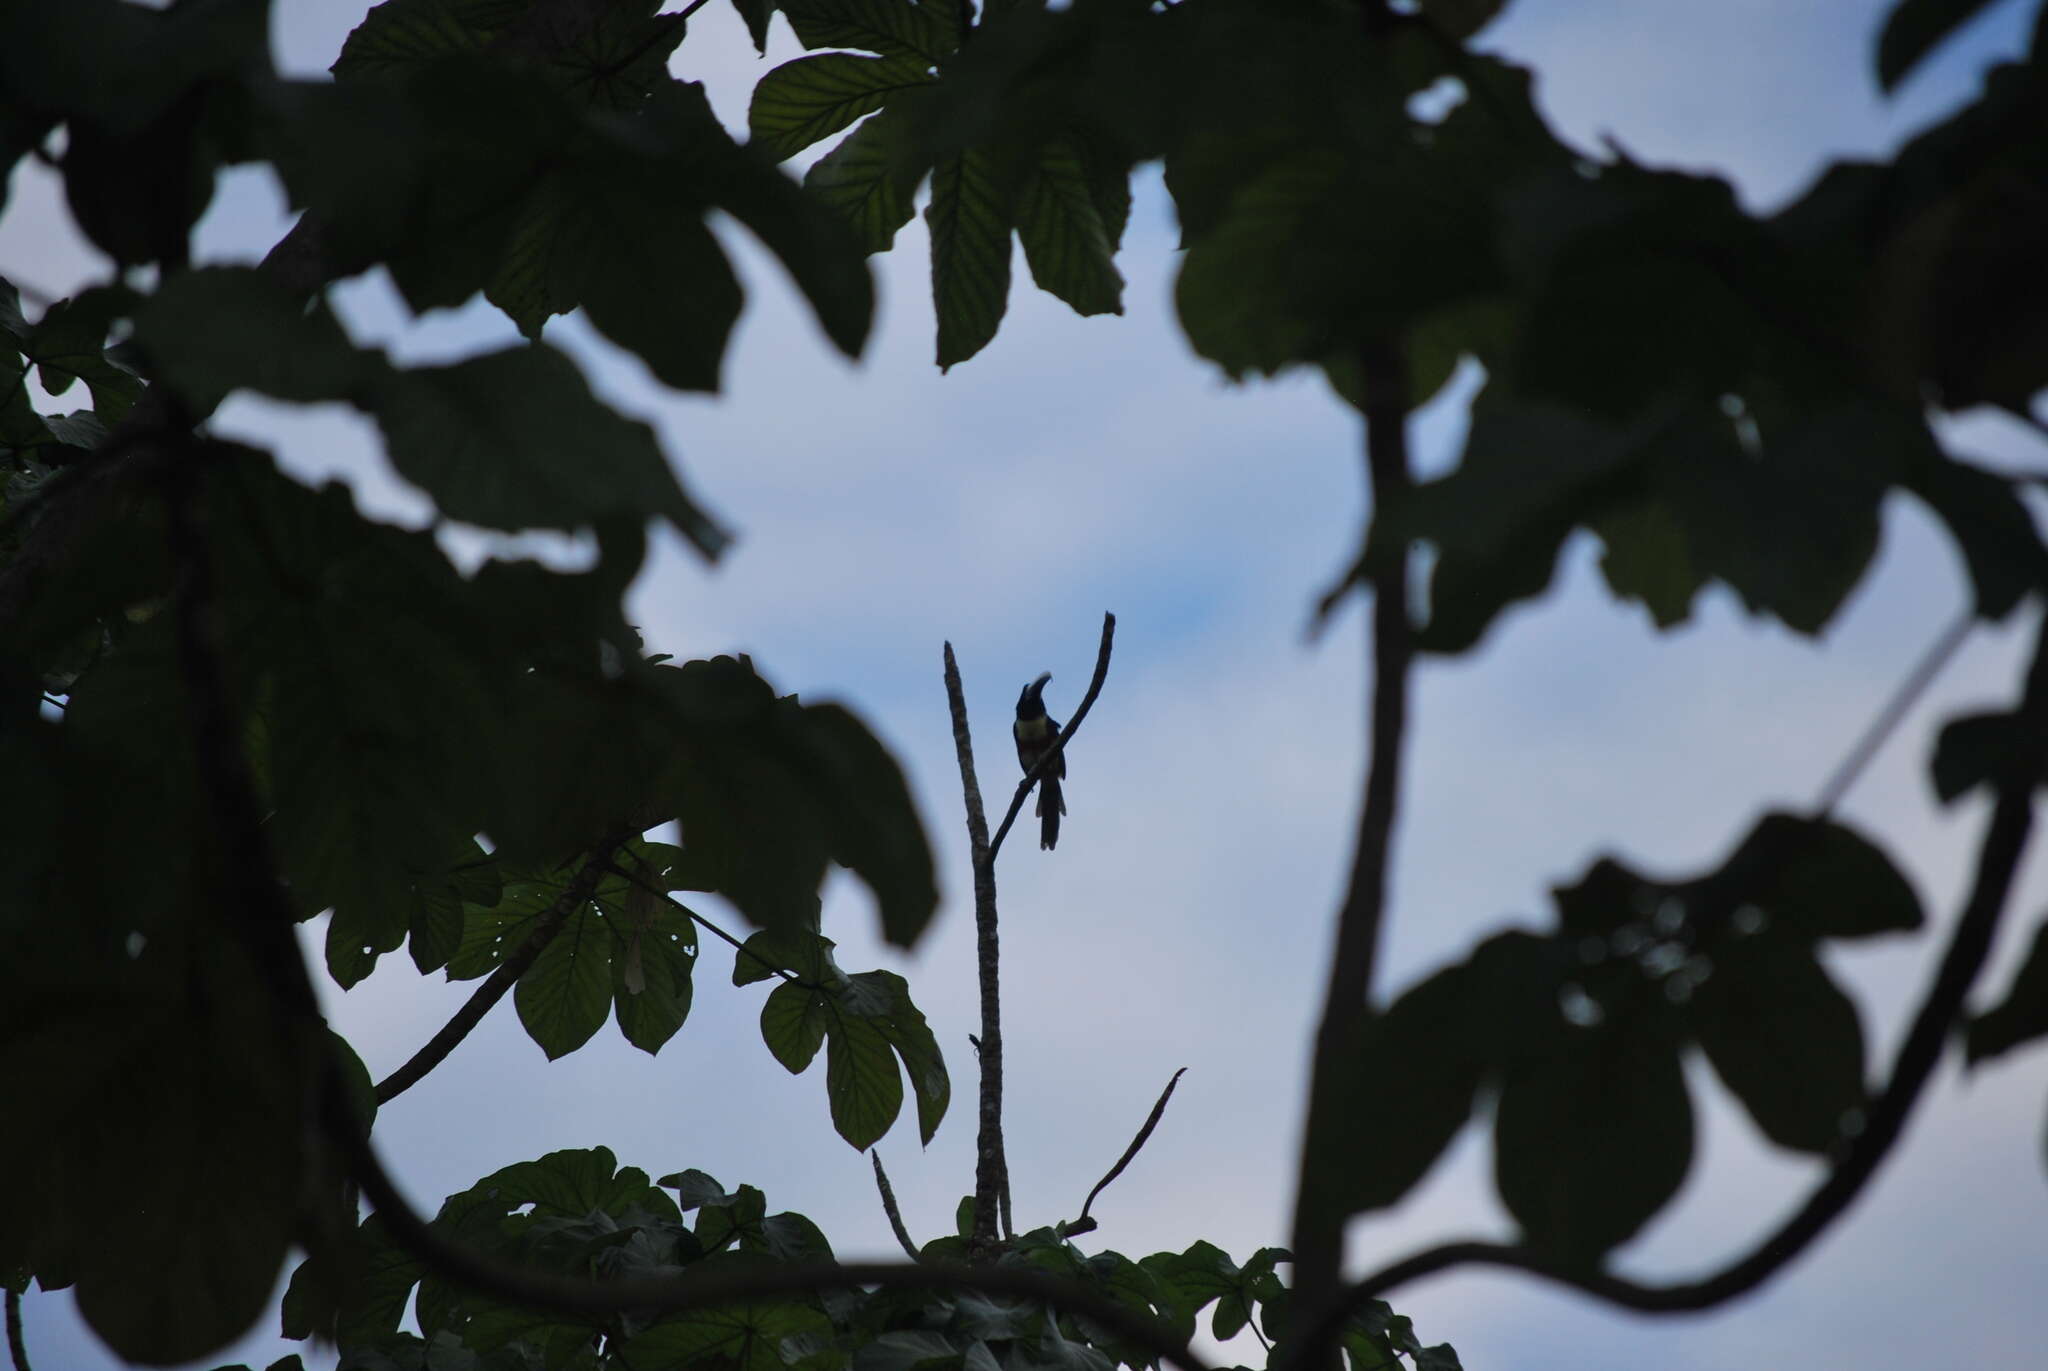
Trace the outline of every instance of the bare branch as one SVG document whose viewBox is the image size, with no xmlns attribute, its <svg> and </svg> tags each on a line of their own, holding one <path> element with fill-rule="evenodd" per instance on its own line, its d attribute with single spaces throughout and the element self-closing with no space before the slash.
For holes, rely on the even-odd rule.
<svg viewBox="0 0 2048 1371">
<path fill-rule="evenodd" d="M 1986 960 L 2029 838 L 2033 819 L 2032 787 L 2048 761 L 2048 733 L 2039 726 L 2048 719 L 2048 615 L 2044 615 L 2019 712 L 2032 721 L 2033 756 L 2018 759 L 1997 784 L 1995 809 L 1982 842 L 1972 887 L 1939 967 L 1897 1055 L 1887 1088 L 1870 1107 L 1863 1127 L 1844 1156 L 1798 1211 L 1738 1260 L 1699 1280 L 1664 1286 L 1645 1285 L 1621 1276 L 1568 1269 L 1523 1246 L 1479 1241 L 1453 1242 L 1413 1254 L 1354 1284 L 1317 1322 L 1305 1348 L 1323 1344 L 1359 1306 L 1419 1277 L 1461 1265 L 1498 1265 L 1538 1275 L 1622 1307 L 1649 1313 L 1696 1311 L 1722 1304 L 1757 1287 L 1797 1257 L 1849 1207 L 1894 1146 L 1945 1049 L 1968 992 Z"/>
<path fill-rule="evenodd" d="M 1089 1215 L 1093 1200 L 1123 1172 L 1149 1138 L 1159 1122 L 1178 1082 L 1187 1069 L 1183 1067 L 1176 1070 L 1136 1135 L 1116 1162 L 1087 1195 L 1078 1220 L 1073 1224 L 1067 1225 L 1064 1231 L 1069 1236 L 1092 1231 L 1096 1225 Z"/>
<path fill-rule="evenodd" d="M 974 881 L 981 1021 L 977 1049 L 980 1070 L 974 1227 L 969 1249 L 978 1259 L 992 1256 L 996 1245 L 1000 1197 L 1006 1190 L 1007 1169 L 1002 1134 L 1002 1051 L 1000 1013 L 999 942 L 993 854 L 974 766 L 970 728 L 957 660 L 949 641 L 943 645 L 944 678 L 963 789 Z"/>
<path fill-rule="evenodd" d="M 913 1262 L 919 1260 L 919 1253 L 904 1224 L 896 1199 L 877 1150 L 871 1150 L 870 1155 L 881 1200 L 893 1233 L 902 1249 Z"/>
<path fill-rule="evenodd" d="M 375 1087 L 375 1098 L 381 1106 L 413 1086 L 444 1060 L 531 967 L 576 910 L 589 901 L 601 876 L 613 868 L 609 857 L 619 844 L 613 839 L 587 858 L 556 900 L 537 917 L 522 944 L 505 957 L 448 1022 L 422 1048 Z"/>
<path fill-rule="evenodd" d="M 1116 617 L 1106 611 L 1093 677 L 1076 711 L 1052 745 L 1038 760 L 1020 782 L 1005 816 L 989 846 L 989 859 L 991 863 L 1034 786 L 1045 772 L 1062 753 L 1086 716 L 1099 694 L 1105 681 L 1113 646 Z"/>
<path fill-rule="evenodd" d="M 1815 804 L 1815 815 L 1824 817 L 1831 813 L 1868 763 L 1964 643 L 1978 618 L 1974 603 L 1966 606 L 1911 670 L 1824 785 Z"/>
</svg>

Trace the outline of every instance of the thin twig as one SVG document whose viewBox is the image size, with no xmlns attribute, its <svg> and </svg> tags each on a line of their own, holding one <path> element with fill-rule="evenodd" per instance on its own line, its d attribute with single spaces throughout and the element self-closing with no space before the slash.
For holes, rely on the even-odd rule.
<svg viewBox="0 0 2048 1371">
<path fill-rule="evenodd" d="M 896 1199 L 877 1150 L 870 1152 L 877 1185 L 883 1207 L 893 1233 L 902 1249 L 913 1262 L 919 1260 L 919 1252 L 908 1232 L 901 1215 Z"/>
<path fill-rule="evenodd" d="M 1179 1080 L 1188 1068 L 1182 1067 L 1175 1071 L 1138 1132 L 1117 1161 L 1089 1192 L 1082 1207 L 1079 1219 L 1075 1225 L 1069 1225 L 1066 1230 L 1069 1235 L 1090 1230 L 1094 1226 L 1088 1215 L 1094 1199 L 1125 1170 L 1149 1138 L 1159 1122 Z M 1080 1227 L 1084 1222 L 1088 1228 Z"/>
<path fill-rule="evenodd" d="M 1827 817 L 1899 724 L 1967 639 L 1977 620 L 1976 607 L 1968 604 L 1924 654 L 1825 783 L 1815 803 L 1815 817 Z"/>
<path fill-rule="evenodd" d="M 806 984 L 795 974 L 780 966 L 715 923 L 679 901 L 671 893 L 614 864 L 606 867 L 610 873 L 619 876 L 644 891 L 660 898 L 700 926 L 732 946 L 736 952 L 749 958 L 769 972 L 787 981 Z"/>
<path fill-rule="evenodd" d="M 7 1339 L 14 1371 L 31 1371 L 25 1344 L 21 1315 L 21 1294 L 10 1287 L 5 1291 L 5 1318 Z"/>
<path fill-rule="evenodd" d="M 999 944 L 993 852 L 974 765 L 970 730 L 960 673 L 949 641 L 943 649 L 944 678 L 963 789 L 974 881 L 981 1026 L 977 1048 L 980 1071 L 974 1230 L 970 1238 L 969 1253 L 984 1259 L 993 1255 L 997 1240 L 999 1197 L 1005 1187 L 1006 1168 L 1001 1119 L 1002 1087 L 1002 1053 L 999 990 Z"/>
<path fill-rule="evenodd" d="M 692 0 L 677 16 L 685 21 L 706 5 L 710 0 Z"/>
<path fill-rule="evenodd" d="M 1029 770 L 1020 782 L 1005 816 L 989 846 L 989 859 L 991 863 L 1029 795 L 1039 779 L 1062 753 L 1092 707 L 1105 682 L 1113 647 L 1115 615 L 1106 611 L 1094 671 L 1089 685 L 1073 716 L 1048 749 Z"/>
<path fill-rule="evenodd" d="M 532 966 L 574 912 L 590 900 L 601 876 L 610 869 L 610 854 L 620 840 L 611 840 L 588 858 L 554 902 L 539 915 L 520 946 L 505 957 L 448 1022 L 422 1048 L 375 1087 L 375 1098 L 381 1106 L 413 1086 L 445 1059 Z"/>
<path fill-rule="evenodd" d="M 1404 542 L 1367 571 L 1373 592 L 1371 742 L 1349 883 L 1338 918 L 1335 945 L 1314 1052 L 1293 1231 L 1295 1308 L 1319 1309 L 1337 1293 L 1341 1277 L 1345 1216 L 1342 1206 L 1313 1186 L 1312 1179 L 1326 1172 L 1359 1022 L 1366 1015 L 1386 899 L 1391 839 L 1397 814 L 1409 681 L 1416 646 L 1409 616 L 1408 548 Z M 1360 346 L 1359 361 L 1364 387 L 1365 453 L 1375 519 L 1388 510 L 1412 485 L 1406 434 L 1408 386 L 1402 351 L 1391 341 Z M 1316 1368 L 1327 1363 L 1327 1341 L 1311 1338 L 1296 1349 Z"/>
<path fill-rule="evenodd" d="M 1868 1109 L 1864 1125 L 1844 1157 L 1798 1210 L 1742 1257 L 1705 1278 L 1667 1286 L 1646 1285 L 1620 1276 L 1569 1269 L 1523 1246 L 1482 1241 L 1452 1242 L 1411 1255 L 1352 1285 L 1317 1323 L 1305 1347 L 1320 1345 L 1362 1305 L 1420 1277 L 1460 1265 L 1492 1265 L 1527 1271 L 1628 1309 L 1651 1313 L 1698 1311 L 1722 1304 L 1757 1287 L 1794 1259 L 1847 1209 L 1890 1152 L 1946 1048 L 1955 1020 L 1988 955 L 2032 827 L 2032 783 L 2048 762 L 2048 747 L 2036 741 L 2033 755 L 2003 774 L 1992 817 L 1982 842 L 1972 888 L 1934 979 L 1897 1054 L 1888 1087 Z M 2038 725 L 2048 722 L 2048 614 L 2044 615 L 2020 711 Z M 1285 1365 L 1295 1371 L 1307 1363 L 1298 1357 Z"/>
</svg>

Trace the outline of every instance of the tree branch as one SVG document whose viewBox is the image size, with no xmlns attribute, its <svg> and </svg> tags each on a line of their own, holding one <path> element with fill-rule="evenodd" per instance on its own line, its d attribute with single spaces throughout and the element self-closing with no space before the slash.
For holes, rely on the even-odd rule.
<svg viewBox="0 0 2048 1371">
<path fill-rule="evenodd" d="M 1371 753 L 1364 782 L 1350 880 L 1338 918 L 1336 941 L 1314 1053 L 1293 1232 L 1295 1308 L 1322 1309 L 1337 1291 L 1342 1268 L 1345 1213 L 1314 1182 L 1326 1170 L 1357 1030 L 1366 1014 L 1386 898 L 1390 846 L 1397 810 L 1410 673 L 1415 651 L 1409 612 L 1408 548 L 1403 544 L 1365 574 L 1375 596 L 1371 633 L 1373 681 L 1369 722 Z M 1406 435 L 1408 392 L 1405 362 L 1396 342 L 1362 344 L 1358 354 L 1364 387 L 1365 447 L 1374 518 L 1412 486 Z M 1296 1348 L 1313 1365 L 1321 1365 L 1327 1342 L 1312 1339 Z"/>
<path fill-rule="evenodd" d="M 588 1318 L 631 1312 L 644 1317 L 834 1288 L 875 1287 L 903 1289 L 964 1290 L 1029 1298 L 1087 1319 L 1185 1371 L 1211 1371 L 1167 1325 L 1087 1287 L 1033 1269 L 990 1265 L 814 1262 L 778 1267 L 745 1267 L 671 1277 L 636 1277 L 601 1281 L 563 1277 L 486 1258 L 427 1224 L 397 1192 L 366 1139 L 343 1127 L 344 1114 L 332 1117 L 327 1130 L 336 1145 L 348 1147 L 354 1175 L 396 1241 L 444 1279 L 507 1302 Z M 330 1072 L 338 1089 L 328 1092 L 330 1103 L 346 1109 L 338 1072 Z"/>
<path fill-rule="evenodd" d="M 908 1257 L 914 1262 L 919 1260 L 919 1253 L 905 1226 L 894 1194 L 876 1148 L 870 1152 L 876 1182 L 884 1210 L 895 1238 Z"/>
<path fill-rule="evenodd" d="M 1890 735 L 1963 644 L 1974 627 L 1977 616 L 1975 604 L 1968 604 L 1920 659 L 1826 781 L 1815 804 L 1816 817 L 1828 816 Z"/>
<path fill-rule="evenodd" d="M 1362 1305 L 1416 1278 L 1461 1265 L 1495 1265 L 1529 1272 L 1624 1308 L 1652 1314 L 1704 1310 L 1751 1291 L 1792 1261 L 1845 1211 L 1889 1154 L 1941 1057 L 1970 988 L 1986 960 L 2029 838 L 2033 819 L 2032 788 L 2048 762 L 2048 612 L 2044 614 L 2019 711 L 2034 722 L 2032 754 L 2005 771 L 1996 788 L 1996 804 L 1980 848 L 1975 878 L 1941 963 L 1897 1055 L 1888 1086 L 1870 1108 L 1863 1128 L 1842 1160 L 1795 1213 L 1745 1255 L 1706 1278 L 1672 1285 L 1647 1285 L 1617 1275 L 1569 1270 L 1524 1246 L 1480 1241 L 1453 1242 L 1413 1254 L 1352 1285 L 1317 1324 L 1305 1348 L 1320 1345 Z"/>
<path fill-rule="evenodd" d="M 1175 1071 L 1138 1132 L 1119 1159 L 1088 1193 L 1078 1219 L 1062 1229 L 1068 1237 L 1093 1231 L 1098 1225 L 1088 1214 L 1094 1199 L 1127 1168 L 1157 1126 L 1180 1078 L 1188 1068 L 1182 1067 Z"/>
<path fill-rule="evenodd" d="M 378 1105 L 385 1104 L 414 1085 L 449 1056 L 455 1048 L 533 964 L 557 935 L 569 916 L 589 900 L 601 876 L 613 868 L 609 859 L 620 841 L 610 839 L 586 860 L 556 900 L 540 915 L 519 947 L 505 957 L 441 1030 L 399 1068 L 374 1087 Z"/>
<path fill-rule="evenodd" d="M 9 1287 L 5 1293 L 5 1312 L 6 1334 L 12 1362 L 13 1371 L 31 1371 L 23 1334 L 20 1293 Z"/>
<path fill-rule="evenodd" d="M 981 1020 L 977 1054 L 980 1071 L 974 1230 L 968 1248 L 978 1259 L 992 1257 L 997 1241 L 998 1210 L 1007 1172 L 1002 1133 L 1002 1054 L 999 991 L 999 944 L 993 853 L 974 766 L 969 723 L 957 661 L 950 642 L 943 644 L 944 678 L 964 796 L 974 882 Z"/>
<path fill-rule="evenodd" d="M 989 846 L 989 860 L 991 864 L 1029 795 L 1039 779 L 1063 752 L 1096 700 L 1105 681 L 1113 646 L 1116 617 L 1111 613 L 1105 613 L 1097 660 L 1090 683 L 1074 714 L 1052 745 L 1029 770 L 1019 784 L 1004 818 Z"/>
</svg>

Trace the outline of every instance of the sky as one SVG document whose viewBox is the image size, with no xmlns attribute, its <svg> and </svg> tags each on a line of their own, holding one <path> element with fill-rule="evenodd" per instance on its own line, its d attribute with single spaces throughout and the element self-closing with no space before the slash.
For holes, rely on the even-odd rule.
<svg viewBox="0 0 2048 1371">
<path fill-rule="evenodd" d="M 1013 841 L 1001 857 L 1008 1146 L 1020 1229 L 1073 1217 L 1176 1067 L 1190 1067 L 1148 1148 L 1096 1204 L 1099 1243 L 1135 1256 L 1208 1238 L 1239 1258 L 1285 1240 L 1308 1046 L 1363 773 L 1363 616 L 1354 602 L 1315 644 L 1303 632 L 1314 599 L 1350 556 L 1365 512 L 1357 420 L 1311 375 L 1234 387 L 1189 351 L 1171 315 L 1175 225 L 1156 171 L 1143 173 L 1124 255 L 1127 314 L 1083 321 L 1021 279 L 996 342 L 947 376 L 934 368 L 922 223 L 878 260 L 879 327 L 859 364 L 832 352 L 778 267 L 730 224 L 717 224 L 750 289 L 719 397 L 675 395 L 573 318 L 549 326 L 610 400 L 654 424 L 694 490 L 741 538 L 715 569 L 663 535 L 631 597 L 650 650 L 690 657 L 745 650 L 779 690 L 850 703 L 901 757 L 938 854 L 944 902 L 935 930 L 908 956 L 881 947 L 864 890 L 835 877 L 824 914 L 844 967 L 901 969 L 954 1069 L 955 1109 L 927 1150 L 906 1119 L 879 1145 L 913 1236 L 942 1234 L 972 1181 L 973 912 L 960 795 L 940 673 L 943 642 L 957 649 L 992 804 L 1015 782 L 1005 730 L 1015 690 L 1044 669 L 1061 718 L 1086 684 L 1104 610 L 1119 616 L 1110 681 L 1070 755 L 1069 817 L 1056 853 Z M 1688 624 L 1664 634 L 1602 592 L 1590 539 L 1571 544 L 1552 595 L 1507 614 L 1475 655 L 1420 669 L 1379 990 L 1396 991 L 1507 923 L 1545 924 L 1548 889 L 1608 852 L 1656 874 L 1715 864 L 1763 807 L 1803 806 L 1968 593 L 1956 558 L 1923 511 L 1901 496 L 1887 506 L 1881 563 L 1819 641 L 1750 619 L 1726 591 L 1708 591 Z M 1760 1292 L 1706 1315 L 1648 1320 L 1509 1273 L 1448 1273 L 1397 1292 L 1426 1342 L 1451 1341 L 1472 1370 L 2023 1365 L 2038 1358 L 2048 1207 L 2043 1144 L 2048 1052 L 1963 1074 L 1949 1061 L 1877 1181 L 1818 1245 Z M 1520 0 L 1477 45 L 1536 67 L 1538 99 L 1562 134 L 1590 148 L 1610 134 L 1644 162 L 1727 174 L 1752 209 L 1784 204 L 1836 158 L 1880 156 L 1970 96 L 1986 63 L 2023 50 L 2031 3 L 1999 0 L 1888 102 L 1869 70 L 1881 6 L 1861 1 Z M 558 1148 L 605 1145 L 654 1176 L 692 1166 L 816 1219 L 844 1257 L 896 1256 L 862 1157 L 830 1133 L 821 1070 L 788 1077 L 758 1041 L 761 986 L 730 987 L 730 955 L 707 940 L 690 1021 L 655 1058 L 605 1030 L 580 1052 L 550 1065 L 502 1004 L 423 1085 L 384 1108 L 376 1139 L 403 1187 L 423 1209 L 498 1167 Z M 1930 933 L 1828 954 L 1862 1006 L 1875 1074 L 1888 1063 L 1962 893 L 1985 806 L 1935 806 L 1924 763 L 1940 719 L 2012 697 L 2025 636 L 2016 624 L 1978 631 L 1847 798 L 1841 814 L 1895 851 L 1930 909 Z M 1701 1131 L 1693 1172 L 1675 1203 L 1613 1258 L 1617 1270 L 1656 1281 L 1718 1268 L 1805 1196 L 1819 1169 L 1766 1143 L 1694 1062 Z M 345 479 L 367 513 L 417 526 L 427 506 L 386 469 L 369 423 L 337 406 L 292 407 L 238 397 L 215 426 L 269 447 L 303 480 Z M 1352 1227 L 1357 1272 L 1445 1238 L 1509 1233 L 1475 1128 L 1400 1207 Z M 380 1078 L 437 1030 L 472 988 L 419 978 L 401 954 L 326 1008 Z M 22 165 L 0 224 L 0 273 L 56 298 L 105 275 L 42 167 Z M 333 291 L 351 333 L 407 359 L 447 359 L 510 343 L 513 327 L 480 304 L 414 320 L 376 274 Z M 764 62 L 720 3 L 704 10 L 673 63 L 738 131 L 752 80 L 798 51 L 780 20 Z M 204 260 L 253 261 L 291 221 L 266 171 L 227 174 L 199 235 Z M 365 6 L 336 0 L 277 0 L 273 33 L 281 68 L 320 74 Z M 62 1291 L 25 1300 L 28 1350 L 43 1371 L 113 1367 Z M 2048 469 L 2048 448 L 2019 426 L 1977 414 L 1944 423 L 1955 451 L 2010 468 Z M 2048 869 L 2031 862 L 1978 1000 L 2003 986 L 2048 896 Z M 1439 472 L 1454 460 L 1470 376 L 1415 421 L 1418 464 Z M 264 1363 L 288 1350 L 268 1320 L 214 1362 Z M 547 556 L 577 557 L 573 539 L 535 539 Z M 483 540 L 454 533 L 451 553 L 477 558 Z"/>
</svg>

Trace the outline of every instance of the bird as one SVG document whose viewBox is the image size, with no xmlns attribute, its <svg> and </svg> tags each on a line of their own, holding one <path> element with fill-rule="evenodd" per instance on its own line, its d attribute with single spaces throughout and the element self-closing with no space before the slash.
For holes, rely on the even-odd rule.
<svg viewBox="0 0 2048 1371">
<path fill-rule="evenodd" d="M 1049 718 L 1041 694 L 1051 678 L 1051 673 L 1043 673 L 1025 687 L 1019 695 L 1013 732 L 1020 764 L 1028 775 L 1056 740 L 1061 727 L 1059 721 Z M 1063 751 L 1040 776 L 1036 813 L 1041 821 L 1041 850 L 1054 850 L 1058 839 L 1061 817 L 1066 811 L 1061 783 L 1066 774 L 1066 759 Z"/>
</svg>

